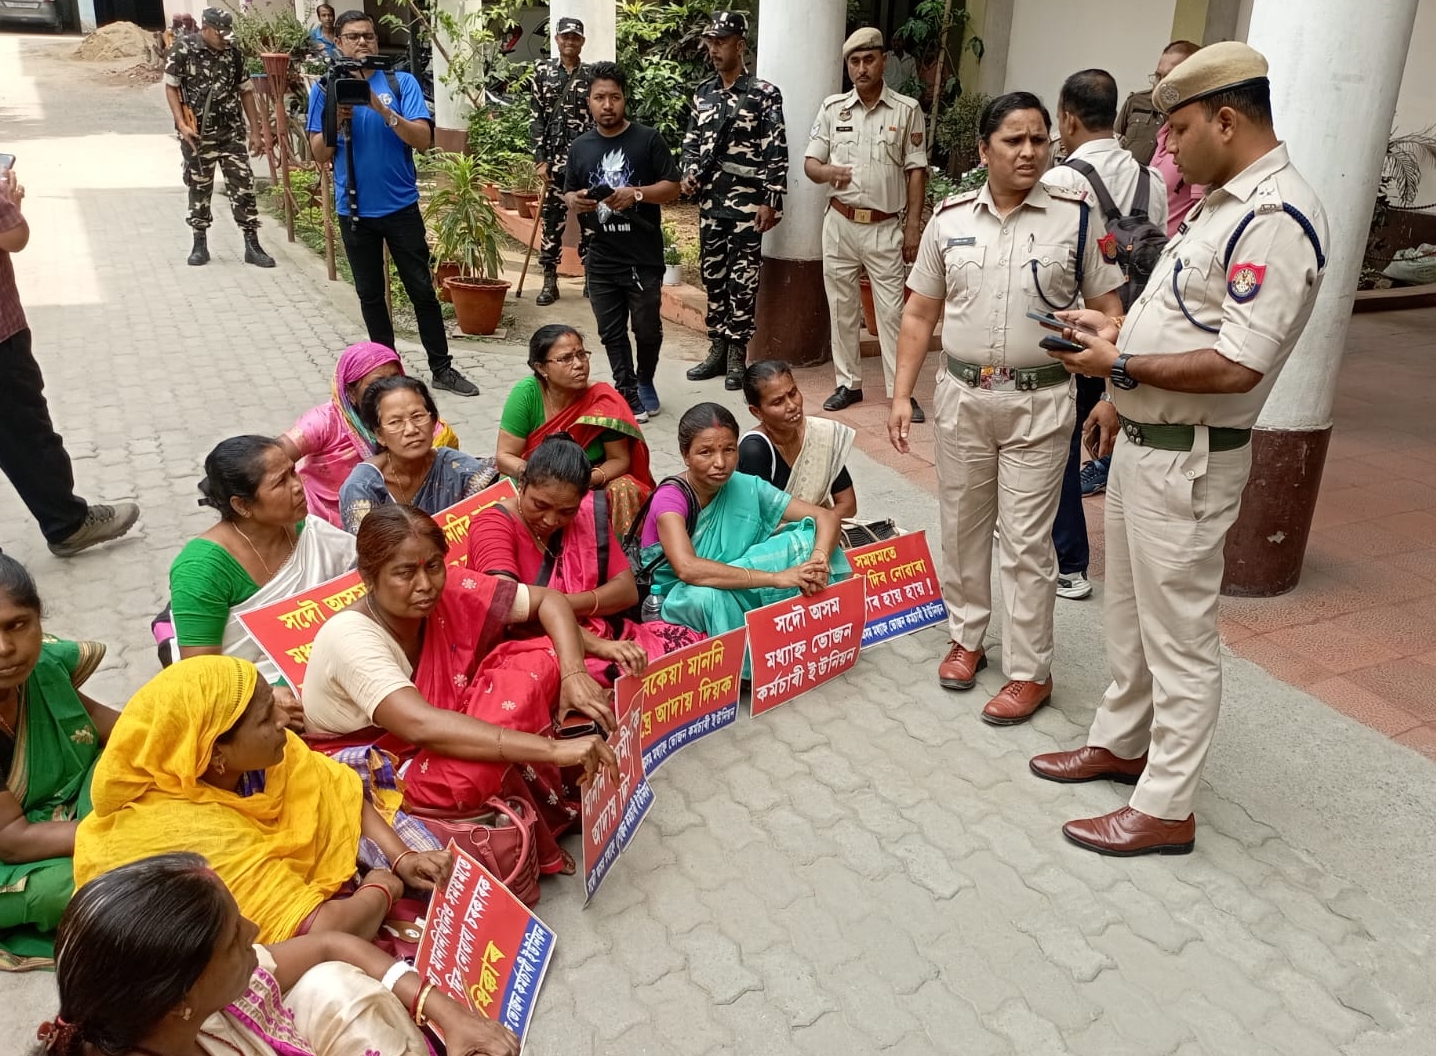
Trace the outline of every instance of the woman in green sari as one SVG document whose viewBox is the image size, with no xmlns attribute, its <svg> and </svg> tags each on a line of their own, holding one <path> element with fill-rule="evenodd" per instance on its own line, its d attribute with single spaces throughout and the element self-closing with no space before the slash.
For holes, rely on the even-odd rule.
<svg viewBox="0 0 1436 1056">
<path fill-rule="evenodd" d="M 795 498 L 760 478 L 737 472 L 739 427 L 732 413 L 717 403 L 701 403 L 688 410 L 679 422 L 679 449 L 687 468 L 682 475 L 659 484 L 649 504 L 640 539 L 645 566 L 661 554 L 667 559 L 656 566 L 651 597 L 644 604 L 645 619 L 660 618 L 714 636 L 743 626 L 746 611 L 797 596 L 817 594 L 827 586 L 831 577 L 851 571 L 838 545 L 841 523 L 835 512 Z M 696 523 L 691 535 L 686 527 L 696 501 Z"/>
<path fill-rule="evenodd" d="M 62 641 L 46 637 L 41 630 L 42 607 L 33 580 L 21 564 L 0 553 L 0 779 L 0 926 L 0 970 L 20 971 L 53 965 L 53 932 L 73 892 L 72 859 L 78 819 L 89 811 L 89 788 L 93 767 L 118 713 L 82 695 L 79 688 L 103 659 L 104 647 L 97 643 Z"/>
</svg>

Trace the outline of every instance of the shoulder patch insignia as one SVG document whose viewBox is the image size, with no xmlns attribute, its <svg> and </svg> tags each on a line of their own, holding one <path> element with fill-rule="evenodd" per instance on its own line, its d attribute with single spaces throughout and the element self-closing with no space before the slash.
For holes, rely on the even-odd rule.
<svg viewBox="0 0 1436 1056">
<path fill-rule="evenodd" d="M 934 211 L 936 213 L 955 205 L 975 200 L 980 193 L 980 188 L 974 188 L 951 195 L 939 202 Z"/>
<path fill-rule="evenodd" d="M 1265 266 L 1247 262 L 1232 265 L 1228 278 L 1228 294 L 1239 303 L 1247 303 L 1254 299 L 1259 292 L 1264 278 Z"/>
<path fill-rule="evenodd" d="M 1114 234 L 1110 233 L 1098 240 L 1098 244 L 1102 257 L 1107 263 L 1112 264 L 1117 263 L 1117 240 Z"/>
<path fill-rule="evenodd" d="M 1081 203 L 1086 201 L 1088 197 L 1088 192 L 1081 189 L 1043 183 L 1043 185 L 1050 197 Z"/>
<path fill-rule="evenodd" d="M 910 133 L 910 139 L 913 146 L 920 146 L 923 141 L 924 135 L 923 131 L 914 131 Z"/>
</svg>

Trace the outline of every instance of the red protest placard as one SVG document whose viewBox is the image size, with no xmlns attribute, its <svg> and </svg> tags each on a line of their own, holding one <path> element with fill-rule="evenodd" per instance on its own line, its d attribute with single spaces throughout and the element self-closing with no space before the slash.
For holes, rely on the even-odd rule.
<svg viewBox="0 0 1436 1056">
<path fill-rule="evenodd" d="M 448 561 L 450 565 L 462 568 L 467 566 L 468 546 L 467 542 L 473 518 L 488 507 L 517 494 L 515 484 L 508 478 L 503 478 L 473 496 L 460 501 L 434 515 L 435 520 L 443 531 L 448 542 Z"/>
<path fill-rule="evenodd" d="M 737 718 L 746 629 L 740 628 L 715 638 L 698 642 L 655 660 L 641 678 L 643 687 L 640 737 L 644 769 L 650 775 L 679 748 L 729 725 Z"/>
<path fill-rule="evenodd" d="M 855 573 L 867 579 L 866 618 L 862 640 L 864 647 L 944 622 L 947 616 L 925 530 L 849 550 L 845 553 Z"/>
<path fill-rule="evenodd" d="M 530 1023 L 536 998 L 553 953 L 556 935 L 478 861 L 462 851 L 451 841 L 447 849 L 454 855 L 454 868 L 447 885 L 434 891 L 415 959 L 415 969 L 452 999 L 509 1028 L 522 1041 Z"/>
<path fill-rule="evenodd" d="M 746 613 L 752 672 L 751 712 L 755 716 L 776 707 L 854 667 L 861 642 L 866 578 L 855 576 L 810 597 L 800 596 Z"/>
<path fill-rule="evenodd" d="M 271 659 L 289 684 L 297 692 L 302 686 L 312 646 L 319 629 L 330 617 L 346 608 L 365 594 L 365 588 L 355 570 L 284 600 L 243 613 L 237 616 L 264 653 Z"/>
<path fill-rule="evenodd" d="M 619 854 L 627 846 L 652 804 L 653 794 L 644 773 L 640 734 L 643 686 L 642 678 L 623 676 L 616 682 L 614 710 L 617 725 L 607 739 L 618 761 L 619 780 L 616 785 L 600 771 L 583 790 L 581 800 L 582 848 L 585 885 L 585 905 L 590 901 Z"/>
</svg>

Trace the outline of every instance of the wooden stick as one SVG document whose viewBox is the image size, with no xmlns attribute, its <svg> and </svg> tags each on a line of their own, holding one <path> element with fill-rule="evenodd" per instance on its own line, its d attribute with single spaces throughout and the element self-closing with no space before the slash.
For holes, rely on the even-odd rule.
<svg viewBox="0 0 1436 1056">
<path fill-rule="evenodd" d="M 548 182 L 546 178 L 543 185 L 543 191 L 536 203 L 534 224 L 532 228 L 517 290 L 515 295 L 516 299 L 521 299 L 523 290 L 527 275 L 527 271 L 532 255 L 538 231 L 542 224 L 543 216 L 542 206 L 548 189 Z"/>
<path fill-rule="evenodd" d="M 338 280 L 335 241 L 333 186 L 328 164 L 319 164 L 319 169 L 321 184 L 321 204 L 325 245 L 325 257 L 328 279 L 333 282 Z"/>
</svg>

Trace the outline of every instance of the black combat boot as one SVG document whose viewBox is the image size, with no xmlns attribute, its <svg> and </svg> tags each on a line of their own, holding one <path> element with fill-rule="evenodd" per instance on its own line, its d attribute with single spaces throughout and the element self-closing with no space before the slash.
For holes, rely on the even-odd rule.
<svg viewBox="0 0 1436 1056">
<path fill-rule="evenodd" d="M 744 374 L 746 369 L 746 344 L 730 340 L 727 344 L 727 367 L 725 381 L 725 390 L 734 391 L 742 388 Z"/>
<path fill-rule="evenodd" d="M 699 381 L 714 378 L 724 373 L 727 353 L 725 339 L 720 337 L 712 340 L 707 358 L 699 364 L 689 369 L 686 373 L 686 377 L 690 380 Z"/>
<path fill-rule="evenodd" d="M 257 238 L 257 231 L 244 231 L 245 253 L 245 262 L 264 268 L 272 268 L 276 266 L 275 260 L 261 248 Z"/>
<path fill-rule="evenodd" d="M 192 266 L 201 266 L 209 262 L 210 256 L 207 247 L 207 233 L 203 230 L 194 230 L 193 235 L 193 245 L 191 253 L 186 262 Z"/>
<path fill-rule="evenodd" d="M 537 296 L 535 302 L 539 306 L 549 306 L 559 298 L 559 291 L 557 285 L 557 272 L 556 267 L 545 267 L 544 272 L 544 281 L 540 292 Z"/>
</svg>

